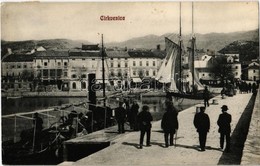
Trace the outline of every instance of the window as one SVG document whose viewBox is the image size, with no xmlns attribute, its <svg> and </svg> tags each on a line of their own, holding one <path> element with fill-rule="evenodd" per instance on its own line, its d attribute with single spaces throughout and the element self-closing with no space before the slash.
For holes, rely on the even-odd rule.
<svg viewBox="0 0 260 166">
<path fill-rule="evenodd" d="M 125 63 L 125 67 L 128 67 L 128 63 L 126 61 Z"/>
<path fill-rule="evenodd" d="M 67 67 L 68 63 L 67 65 L 67 62 L 64 62 L 64 66 Z"/>
<path fill-rule="evenodd" d="M 64 77 L 67 77 L 68 75 L 68 73 L 66 72 L 64 72 Z"/>
<path fill-rule="evenodd" d="M 202 74 L 202 76 L 205 76 L 205 74 Z"/>
<path fill-rule="evenodd" d="M 253 73 L 255 73 L 255 70 L 253 70 Z"/>
<path fill-rule="evenodd" d="M 118 64 L 119 69 L 121 66 L 119 61 Z"/>
<path fill-rule="evenodd" d="M 133 62 L 133 66 L 136 66 L 136 62 L 134 60 Z"/>
<path fill-rule="evenodd" d="M 85 58 L 82 58 L 82 60 L 85 60 Z"/>
<path fill-rule="evenodd" d="M 142 66 L 142 61 L 141 62 L 140 60 L 139 65 Z"/>
<path fill-rule="evenodd" d="M 156 71 L 154 69 L 153 74 L 154 77 L 156 75 Z"/>
<path fill-rule="evenodd" d="M 72 58 L 73 62 L 75 59 L 76 58 Z"/>
<path fill-rule="evenodd" d="M 238 66 L 235 66 L 236 69 L 238 69 Z"/>
<path fill-rule="evenodd" d="M 111 62 L 111 67 L 113 67 L 113 62 Z"/>
<path fill-rule="evenodd" d="M 126 73 L 125 71 L 124 76 L 127 77 L 128 75 L 127 71 Z"/>
<path fill-rule="evenodd" d="M 86 74 L 82 74 L 81 78 L 86 78 Z"/>
<path fill-rule="evenodd" d="M 136 76 L 136 71 L 133 71 L 133 75 Z"/>
<path fill-rule="evenodd" d="M 149 66 L 149 61 L 146 61 L 146 66 Z"/>
<path fill-rule="evenodd" d="M 149 71 L 146 71 L 146 76 L 149 76 Z"/>
<path fill-rule="evenodd" d="M 92 60 L 93 61 L 95 61 L 94 57 Z"/>
<path fill-rule="evenodd" d="M 111 73 L 112 78 L 113 77 L 115 76 L 115 75 L 113 71 Z"/>
<path fill-rule="evenodd" d="M 238 74 L 238 72 L 236 72 L 236 77 Z"/>
<path fill-rule="evenodd" d="M 113 58 L 110 58 L 110 60 L 113 60 Z"/>
<path fill-rule="evenodd" d="M 119 78 L 120 76 L 121 78 L 122 74 L 119 70 L 118 75 Z"/>
<path fill-rule="evenodd" d="M 127 60 L 127 58 L 124 59 Z"/>
<path fill-rule="evenodd" d="M 11 69 L 15 68 L 15 65 L 11 65 Z"/>
<path fill-rule="evenodd" d="M 75 78 L 77 78 L 77 76 L 78 75 L 74 74 L 70 77 Z"/>
<path fill-rule="evenodd" d="M 44 66 L 47 66 L 49 64 L 46 62 L 44 62 Z"/>
<path fill-rule="evenodd" d="M 56 63 L 59 65 L 57 66 L 61 66 L 61 62 Z"/>
<path fill-rule="evenodd" d="M 24 63 L 23 68 L 27 68 L 27 64 L 25 64 Z"/>
<path fill-rule="evenodd" d="M 75 89 L 76 89 L 76 83 L 74 81 L 72 84 L 72 88 Z"/>
<path fill-rule="evenodd" d="M 20 69 L 21 68 L 21 64 L 17 64 L 17 68 Z"/>
<path fill-rule="evenodd" d="M 81 82 L 81 87 L 82 89 L 86 89 L 86 82 Z"/>
<path fill-rule="evenodd" d="M 155 66 L 155 61 L 153 61 L 153 66 Z"/>
<path fill-rule="evenodd" d="M 207 74 L 210 76 L 211 76 L 211 74 Z"/>
</svg>

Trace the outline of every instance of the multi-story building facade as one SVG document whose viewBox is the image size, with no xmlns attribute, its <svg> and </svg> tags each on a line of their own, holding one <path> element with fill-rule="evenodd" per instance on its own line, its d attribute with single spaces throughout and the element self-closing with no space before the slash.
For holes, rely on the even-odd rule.
<svg viewBox="0 0 260 166">
<path fill-rule="evenodd" d="M 69 78 L 68 72 L 69 70 L 70 64 L 69 55 L 68 51 L 59 51 L 47 50 L 49 51 L 44 51 L 36 52 L 32 55 L 34 55 L 34 68 L 35 70 L 34 75 L 36 82 L 37 80 L 38 85 L 42 85 L 41 84 L 45 86 L 50 85 L 57 85 L 58 90 L 68 90 Z"/>
<path fill-rule="evenodd" d="M 241 64 L 239 61 L 239 54 L 225 54 L 225 55 L 227 58 L 227 63 L 230 67 L 234 76 L 234 78 L 240 80 L 242 75 L 242 71 Z"/>
<path fill-rule="evenodd" d="M 32 90 L 33 88 L 32 84 L 34 72 L 34 60 L 33 62 L 34 57 L 33 55 L 19 54 L 11 54 L 7 56 L 2 60 L 1 69 L 1 73 L 2 89 L 4 89 L 9 90 L 7 89 L 16 90 L 21 90 L 19 91 L 26 90 L 24 91 Z"/>
<path fill-rule="evenodd" d="M 47 50 L 37 51 L 31 54 L 25 54 L 20 58 L 15 54 L 7 56 L 2 63 L 2 78 L 12 75 L 17 77 L 20 76 L 24 68 L 29 69 L 31 75 L 35 90 L 44 91 L 53 91 L 57 90 L 66 91 L 78 91 L 87 90 L 88 84 L 88 73 L 95 73 L 96 77 L 97 83 L 102 83 L 102 64 L 100 48 L 96 45 L 82 45 L 82 49 L 64 50 Z M 129 50 L 125 49 L 123 50 L 109 50 L 105 51 L 106 54 L 104 59 L 105 69 L 105 76 L 106 82 L 115 85 L 138 81 L 139 82 L 144 78 L 155 78 L 162 62 L 162 60 L 165 56 L 165 52 L 157 50 Z"/>
<path fill-rule="evenodd" d="M 129 51 L 128 53 L 130 57 L 129 60 L 130 76 L 134 78 L 142 78 L 140 79 L 147 77 L 151 78 L 155 78 L 165 56 L 165 52 L 161 51 L 138 51 L 132 50 L 134 51 Z"/>
<path fill-rule="evenodd" d="M 250 64 L 249 65 L 247 69 L 248 69 L 248 80 L 255 81 L 259 81 L 260 79 L 260 74 L 259 69 L 260 71 L 259 67 L 260 68 L 258 63 L 257 62 L 253 62 Z"/>
</svg>

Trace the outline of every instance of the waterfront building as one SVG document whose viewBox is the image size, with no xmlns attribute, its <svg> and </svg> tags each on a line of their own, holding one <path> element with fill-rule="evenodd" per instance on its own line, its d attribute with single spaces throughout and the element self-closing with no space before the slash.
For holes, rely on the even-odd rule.
<svg viewBox="0 0 260 166">
<path fill-rule="evenodd" d="M 164 58 L 166 54 L 164 51 L 154 50 L 130 50 L 129 52 L 128 50 L 129 57 L 130 55 L 129 62 L 130 74 L 132 78 L 141 78 L 139 79 L 148 78 L 155 78 Z"/>
<path fill-rule="evenodd" d="M 196 57 L 198 58 L 194 61 L 194 66 L 198 73 L 199 80 L 203 83 L 211 85 L 212 84 L 216 84 L 217 82 L 217 81 L 214 76 L 214 73 L 212 73 L 212 68 L 214 65 L 214 59 L 213 57 L 206 54 Z"/>
<path fill-rule="evenodd" d="M 239 54 L 225 54 L 225 55 L 227 58 L 227 63 L 230 67 L 234 76 L 235 79 L 240 80 L 241 80 L 242 72 L 241 64 L 239 60 Z"/>
<path fill-rule="evenodd" d="M 69 77 L 68 73 L 70 65 L 69 52 L 67 51 L 59 51 L 49 50 L 47 51 L 38 51 L 33 54 L 34 56 L 34 70 L 35 68 L 34 76 L 38 86 L 37 85 L 37 90 L 40 91 L 45 91 L 62 90 L 68 90 L 69 81 Z M 41 85 L 46 86 L 44 87 L 49 86 L 50 90 L 41 88 Z"/>
<path fill-rule="evenodd" d="M 34 72 L 34 57 L 33 55 L 21 54 L 10 54 L 3 59 L 2 58 L 1 69 L 1 75 L 2 89 L 6 90 L 19 91 L 29 91 L 33 89 L 32 84 Z"/>
<path fill-rule="evenodd" d="M 248 73 L 248 80 L 254 81 L 258 81 L 260 80 L 259 76 L 260 77 L 259 67 L 259 63 L 255 62 L 251 62 L 253 63 L 250 63 L 247 69 Z"/>
</svg>

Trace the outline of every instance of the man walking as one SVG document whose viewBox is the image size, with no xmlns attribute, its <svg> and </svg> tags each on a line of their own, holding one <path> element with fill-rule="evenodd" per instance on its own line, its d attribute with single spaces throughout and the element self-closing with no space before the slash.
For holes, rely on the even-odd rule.
<svg viewBox="0 0 260 166">
<path fill-rule="evenodd" d="M 151 146 L 150 143 L 151 127 L 152 127 L 151 122 L 153 119 L 151 113 L 149 111 L 149 107 L 145 105 L 145 106 L 142 107 L 142 111 L 138 114 L 137 120 L 138 118 L 139 127 L 141 132 L 140 133 L 140 149 L 142 149 L 143 145 L 143 141 L 145 133 L 147 134 L 147 139 L 146 144 L 147 146 Z"/>
<path fill-rule="evenodd" d="M 164 132 L 165 144 L 166 149 L 169 145 L 168 138 L 170 134 L 170 146 L 173 146 L 173 137 L 175 133 L 178 128 L 178 121 L 177 117 L 178 113 L 176 109 L 170 104 L 169 103 L 166 107 L 166 111 L 163 116 L 161 123 L 161 128 L 162 128 Z"/>
<path fill-rule="evenodd" d="M 137 117 L 139 109 L 139 106 L 135 100 L 134 100 L 133 104 L 130 110 L 130 115 L 129 120 L 130 124 L 130 128 L 135 130 L 136 131 L 138 130 L 137 123 Z"/>
<path fill-rule="evenodd" d="M 219 127 L 218 133 L 219 131 L 220 135 L 220 146 L 222 150 L 224 147 L 224 140 L 226 137 L 226 145 L 225 152 L 229 152 L 230 150 L 230 138 L 231 128 L 230 124 L 232 120 L 232 116 L 231 115 L 227 113 L 228 107 L 225 105 L 224 104 L 221 108 L 222 110 L 222 114 L 220 114 L 218 119 L 217 123 Z"/>
<path fill-rule="evenodd" d="M 203 92 L 204 105 L 205 107 L 209 107 L 209 103 L 210 93 L 206 85 L 205 88 Z"/>
<path fill-rule="evenodd" d="M 196 127 L 197 131 L 199 134 L 199 139 L 201 151 L 205 151 L 205 147 L 206 143 L 207 133 L 209 132 L 210 126 L 210 121 L 209 117 L 205 112 L 205 107 L 200 107 L 200 112 L 195 114 L 194 121 L 194 126 Z"/>
<path fill-rule="evenodd" d="M 118 133 L 123 133 L 125 132 L 124 128 L 124 124 L 126 119 L 126 110 L 127 109 L 123 108 L 123 102 L 119 102 L 119 108 L 118 106 L 115 110 L 115 117 L 117 121 L 118 125 Z"/>
</svg>

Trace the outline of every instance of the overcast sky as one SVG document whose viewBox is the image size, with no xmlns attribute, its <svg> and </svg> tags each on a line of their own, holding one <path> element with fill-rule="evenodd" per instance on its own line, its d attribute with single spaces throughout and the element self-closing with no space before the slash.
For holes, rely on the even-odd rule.
<svg viewBox="0 0 260 166">
<path fill-rule="evenodd" d="M 104 3 L 64 3 L 36 3 L 8 3 L 2 4 L 1 11 L 2 33 L 1 31 L 2 39 L 10 41 L 21 40 L 62 38 L 86 40 L 96 43 L 100 42 L 100 34 L 103 33 L 105 42 L 119 41 L 123 41 L 134 37 L 138 37 L 150 34 L 161 35 L 179 31 L 179 2 L 152 2 Z M 239 31 L 253 30 L 258 28 L 258 1 L 253 2 L 194 2 L 194 29 L 196 33 L 202 33 L 221 32 L 225 33 Z M 191 34 L 191 2 L 182 2 L 182 24 L 184 34 Z M 103 15 L 106 16 L 124 16 L 126 21 L 101 21 L 99 17 Z"/>
</svg>

